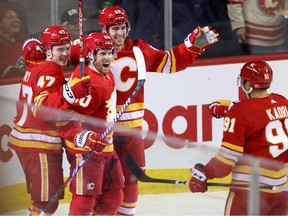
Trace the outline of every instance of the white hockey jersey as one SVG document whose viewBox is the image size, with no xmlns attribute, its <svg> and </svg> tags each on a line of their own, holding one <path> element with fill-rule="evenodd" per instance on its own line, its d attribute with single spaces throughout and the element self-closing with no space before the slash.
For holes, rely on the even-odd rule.
<svg viewBox="0 0 288 216">
<path fill-rule="evenodd" d="M 283 8 L 288 6 L 288 0 L 228 0 L 227 3 L 228 14 L 231 22 L 232 28 L 234 30 L 242 27 L 246 27 L 246 35 L 247 43 L 252 45 L 265 46 L 267 47 L 280 45 L 284 43 L 284 36 L 283 15 L 276 15 L 275 11 Z"/>
</svg>

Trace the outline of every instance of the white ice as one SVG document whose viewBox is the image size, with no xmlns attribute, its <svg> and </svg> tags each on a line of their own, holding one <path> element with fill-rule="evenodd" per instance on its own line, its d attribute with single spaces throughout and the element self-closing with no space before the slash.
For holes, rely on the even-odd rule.
<svg viewBox="0 0 288 216">
<path fill-rule="evenodd" d="M 184 193 L 162 194 L 149 194 L 141 195 L 140 194 L 136 212 L 136 215 L 175 215 L 223 215 L 227 192 L 217 191 L 218 192 L 195 193 L 189 193 L 191 192 Z M 68 215 L 69 203 L 61 204 L 58 209 L 55 213 L 54 216 L 61 215 Z M 19 210 L 21 211 L 12 212 L 6 215 L 25 215 L 25 210 Z"/>
</svg>

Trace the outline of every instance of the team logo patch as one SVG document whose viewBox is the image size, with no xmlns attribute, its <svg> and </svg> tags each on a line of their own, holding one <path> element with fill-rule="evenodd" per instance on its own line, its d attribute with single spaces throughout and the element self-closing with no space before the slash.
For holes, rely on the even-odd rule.
<svg viewBox="0 0 288 216">
<path fill-rule="evenodd" d="M 93 190 L 95 188 L 95 184 L 93 183 L 88 183 L 86 186 L 87 190 Z"/>
<path fill-rule="evenodd" d="M 283 0 L 258 0 L 258 4 L 260 8 L 265 14 L 270 15 L 275 15 L 275 11 L 277 11 L 282 8 L 283 8 Z"/>
</svg>

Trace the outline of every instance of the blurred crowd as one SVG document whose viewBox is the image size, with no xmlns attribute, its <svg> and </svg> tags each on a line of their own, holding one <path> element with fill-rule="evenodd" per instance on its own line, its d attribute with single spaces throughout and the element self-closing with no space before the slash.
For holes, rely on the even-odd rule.
<svg viewBox="0 0 288 216">
<path fill-rule="evenodd" d="M 255 11 L 250 4 L 259 0 L 248 1 L 238 0 L 231 1 L 223 0 L 174 0 L 172 3 L 172 40 L 173 46 L 183 42 L 184 38 L 189 34 L 191 30 L 198 26 L 210 25 L 218 31 L 222 40 L 202 55 L 201 58 L 220 57 L 279 52 L 287 52 L 287 19 L 275 14 L 273 10 Z M 0 5 L 0 77 L 11 75 L 23 74 L 23 70 L 21 70 L 21 60 L 17 59 L 21 56 L 21 47 L 24 40 L 28 37 L 34 37 L 39 39 L 39 34 L 45 26 L 52 24 L 61 24 L 69 31 L 73 39 L 77 39 L 78 35 L 78 1 L 57 1 L 57 6 L 58 23 L 51 23 L 52 9 L 50 0 L 44 0 L 38 3 L 31 0 L 25 0 L 25 2 L 20 0 L 1 0 Z M 164 49 L 165 34 L 164 33 L 164 0 L 100 0 L 98 1 L 90 0 L 83 1 L 84 26 L 85 34 L 96 31 L 100 31 L 100 27 L 98 21 L 100 11 L 105 7 L 115 5 L 122 6 L 128 13 L 131 27 L 129 35 L 130 40 L 139 38 L 143 39 L 158 49 Z M 262 28 L 261 22 L 271 25 L 276 25 L 272 33 L 277 32 L 281 37 L 282 42 L 274 50 L 270 47 L 262 49 L 262 45 L 259 47 L 257 43 L 254 50 L 254 44 L 250 44 L 249 33 L 247 29 L 243 32 L 243 25 L 253 25 L 254 20 L 258 28 Z M 288 0 L 278 0 L 276 5 L 267 5 L 276 9 L 287 7 Z M 243 7 L 243 17 L 239 15 L 240 6 Z M 254 14 L 255 18 L 249 18 L 249 13 Z M 237 19 L 244 20 L 242 24 L 236 21 Z M 253 19 L 260 19 L 260 23 L 256 21 Z M 247 41 L 241 40 L 245 37 Z M 228 2 L 233 2 L 230 6 Z M 270 33 L 266 37 L 271 37 Z M 46 9 L 50 7 L 50 11 Z M 249 49 L 251 45 L 253 49 Z M 237 24 L 235 28 L 235 21 Z"/>
</svg>

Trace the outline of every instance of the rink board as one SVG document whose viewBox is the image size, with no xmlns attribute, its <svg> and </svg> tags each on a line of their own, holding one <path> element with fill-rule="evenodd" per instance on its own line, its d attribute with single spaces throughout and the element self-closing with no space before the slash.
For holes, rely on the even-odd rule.
<svg viewBox="0 0 288 216">
<path fill-rule="evenodd" d="M 221 142 L 222 132 L 222 119 L 213 119 L 208 115 L 207 108 L 207 104 L 216 99 L 222 98 L 236 100 L 239 98 L 239 90 L 237 87 L 237 76 L 243 63 L 237 63 L 235 64 L 215 65 L 191 67 L 182 72 L 169 75 L 153 73 L 148 73 L 145 85 L 145 101 L 146 113 L 144 125 L 144 129 L 147 137 L 147 130 L 155 132 L 156 138 L 145 142 L 146 148 L 146 169 L 152 172 L 151 174 L 157 177 L 169 177 L 189 180 L 189 168 L 198 162 L 205 163 L 216 153 Z M 1 128 L 0 132 L 1 136 L 0 155 L 0 171 L 1 175 L 0 188 L 0 214 L 6 212 L 24 208 L 27 204 L 29 198 L 25 190 L 25 179 L 17 158 L 14 152 L 7 148 L 7 137 L 12 127 L 12 120 L 15 114 L 15 102 L 18 96 L 19 84 L 13 84 L 0 86 L 0 97 L 8 98 L 8 100 L 1 98 L 1 113 L 0 124 Z M 276 60 L 269 62 L 274 71 L 274 80 L 269 92 L 276 92 L 284 95 L 288 98 L 287 77 L 288 60 Z M 188 190 L 186 186 L 141 184 L 141 193 L 183 192 Z M 168 142 L 170 133 L 176 134 L 179 138 L 187 138 L 187 143 L 195 142 L 195 146 L 183 143 L 179 145 Z M 69 166 L 67 161 L 64 161 L 63 166 L 67 178 Z M 66 191 L 66 203 L 70 198 L 70 194 Z"/>
</svg>

